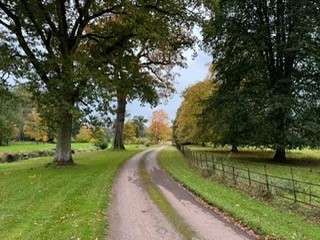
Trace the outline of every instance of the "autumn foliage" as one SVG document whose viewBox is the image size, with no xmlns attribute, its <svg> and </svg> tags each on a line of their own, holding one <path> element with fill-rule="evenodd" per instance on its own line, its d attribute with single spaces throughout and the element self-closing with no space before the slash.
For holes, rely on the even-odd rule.
<svg viewBox="0 0 320 240">
<path fill-rule="evenodd" d="M 167 113 L 162 110 L 160 110 L 153 112 L 153 113 L 149 130 L 153 142 L 158 143 L 162 142 L 167 141 L 171 138 L 171 130 L 169 122 Z"/>
<path fill-rule="evenodd" d="M 214 89 L 214 85 L 213 81 L 205 80 L 189 87 L 183 94 L 183 101 L 178 111 L 176 119 L 174 125 L 174 136 L 176 142 L 184 144 L 189 143 L 200 144 L 208 141 L 210 129 L 203 127 L 201 115 L 203 114 L 204 107 L 204 103 L 208 98 Z M 212 137 L 212 134 L 209 136 Z"/>
</svg>

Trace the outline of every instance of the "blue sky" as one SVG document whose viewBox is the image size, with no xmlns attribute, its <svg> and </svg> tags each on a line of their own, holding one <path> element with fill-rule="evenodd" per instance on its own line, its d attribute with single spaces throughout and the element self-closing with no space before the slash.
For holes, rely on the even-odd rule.
<svg viewBox="0 0 320 240">
<path fill-rule="evenodd" d="M 162 109 L 168 113 L 170 121 L 175 118 L 176 112 L 182 101 L 181 95 L 186 88 L 196 82 L 203 80 L 206 76 L 208 72 L 209 64 L 211 63 L 211 59 L 209 55 L 199 50 L 196 58 L 193 58 L 191 51 L 186 52 L 185 55 L 187 58 L 188 67 L 184 68 L 178 68 L 174 71 L 179 74 L 174 81 L 176 90 L 176 94 L 173 94 L 171 98 L 167 100 L 162 102 L 159 106 L 155 108 L 151 108 L 149 105 L 141 106 L 139 101 L 134 101 L 128 104 L 127 111 L 131 116 L 138 115 L 142 115 L 146 118 L 150 119 L 152 115 L 152 112 L 158 109 Z"/>
</svg>

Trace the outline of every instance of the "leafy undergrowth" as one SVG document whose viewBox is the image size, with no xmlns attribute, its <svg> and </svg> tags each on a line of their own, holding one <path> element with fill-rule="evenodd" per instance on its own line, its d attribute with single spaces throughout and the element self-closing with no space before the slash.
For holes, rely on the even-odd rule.
<svg viewBox="0 0 320 240">
<path fill-rule="evenodd" d="M 89 153 L 82 153 L 75 156 L 76 165 L 69 167 L 46 167 L 46 164 L 52 160 L 49 158 L 40 158 L 8 164 L 0 165 L 0 239 L 13 240 L 21 239 L 26 240 L 43 239 L 47 240 L 54 239 L 63 239 L 67 240 L 74 239 L 104 239 L 104 233 L 106 225 L 105 211 L 110 199 L 113 179 L 117 171 L 124 161 L 141 150 L 135 147 L 130 148 L 126 151 L 104 151 Z"/>
<path fill-rule="evenodd" d="M 292 212 L 279 209 L 251 197 L 246 194 L 235 189 L 202 177 L 200 173 L 194 169 L 190 168 L 180 152 L 173 148 L 163 150 L 159 157 L 159 161 L 162 167 L 166 170 L 176 179 L 188 188 L 197 194 L 209 203 L 234 217 L 237 220 L 248 226 L 265 237 L 272 237 L 272 239 L 284 239 L 315 240 L 320 239 L 320 225 L 306 221 L 303 217 Z"/>
</svg>

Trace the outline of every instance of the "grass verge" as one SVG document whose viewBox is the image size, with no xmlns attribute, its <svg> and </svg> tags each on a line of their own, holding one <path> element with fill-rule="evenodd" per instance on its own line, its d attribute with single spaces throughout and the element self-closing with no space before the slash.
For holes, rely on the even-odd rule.
<svg viewBox="0 0 320 240">
<path fill-rule="evenodd" d="M 160 153 L 159 160 L 161 166 L 173 177 L 209 203 L 227 213 L 243 224 L 253 229 L 260 234 L 271 239 L 283 239 L 316 240 L 320 239 L 320 229 L 319 225 L 307 221 L 301 216 L 289 211 L 284 211 L 274 207 L 266 203 L 253 198 L 244 193 L 216 182 L 203 178 L 199 172 L 189 167 L 182 154 L 173 148 L 168 148 Z"/>
<path fill-rule="evenodd" d="M 8 164 L 0 164 L 0 239 L 13 240 L 35 240 L 33 239 L 43 240 L 60 239 L 69 240 L 73 239 L 80 240 L 94 239 L 92 240 L 104 239 L 106 223 L 105 211 L 109 203 L 113 180 L 120 166 L 133 155 L 140 150 L 136 148 L 128 148 L 128 151 L 106 151 L 76 154 L 75 159 L 76 165 L 71 167 L 64 167 L 60 168 L 44 166 L 51 161 L 51 158 L 40 158 Z"/>
<path fill-rule="evenodd" d="M 152 181 L 151 177 L 147 171 L 145 165 L 145 158 L 144 160 L 140 162 L 139 169 L 139 174 L 143 185 L 152 200 L 164 215 L 179 233 L 182 235 L 183 239 L 188 240 L 198 239 L 195 234 L 185 222 L 182 217 L 178 214 L 168 201 L 163 195 L 161 191 Z"/>
</svg>

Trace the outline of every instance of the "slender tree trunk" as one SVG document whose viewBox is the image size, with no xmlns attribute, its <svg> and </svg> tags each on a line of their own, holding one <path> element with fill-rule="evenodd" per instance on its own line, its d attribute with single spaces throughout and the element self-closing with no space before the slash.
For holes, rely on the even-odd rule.
<svg viewBox="0 0 320 240">
<path fill-rule="evenodd" d="M 73 119 L 71 114 L 70 113 L 66 113 L 65 112 L 64 117 L 60 123 L 59 123 L 57 131 L 57 139 L 56 150 L 55 163 L 58 165 L 72 165 L 73 163 L 71 148 L 72 128 L 72 121 Z"/>
<path fill-rule="evenodd" d="M 275 156 L 274 154 L 273 161 L 282 162 L 286 161 L 286 156 L 285 147 L 283 146 L 278 146 L 276 149 Z"/>
<path fill-rule="evenodd" d="M 126 96 L 125 96 L 118 94 L 117 99 L 117 108 L 116 115 L 117 113 L 115 124 L 115 132 L 113 148 L 116 150 L 125 150 L 123 137 L 124 131 L 124 126 L 126 107 L 127 102 L 126 100 Z"/>
<path fill-rule="evenodd" d="M 236 145 L 233 144 L 231 150 L 231 152 L 236 153 L 240 152 L 239 151 Z"/>
</svg>

